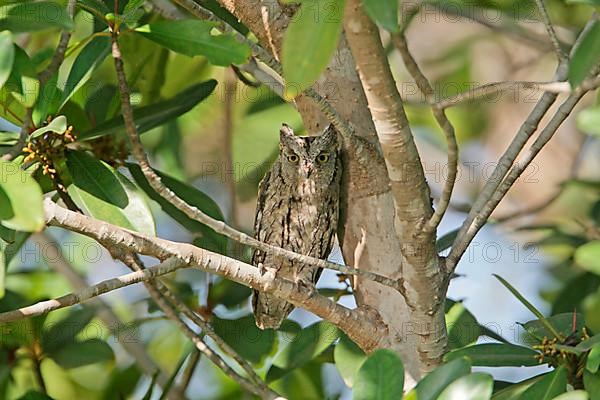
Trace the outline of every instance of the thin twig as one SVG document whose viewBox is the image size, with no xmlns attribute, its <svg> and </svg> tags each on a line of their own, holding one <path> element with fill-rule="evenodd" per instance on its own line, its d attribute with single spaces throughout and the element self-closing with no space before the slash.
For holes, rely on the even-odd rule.
<svg viewBox="0 0 600 400">
<path fill-rule="evenodd" d="M 459 151 L 454 128 L 446 115 L 444 110 L 436 107 L 432 107 L 432 112 L 438 124 L 444 133 L 447 143 L 447 161 L 448 173 L 436 208 L 433 214 L 423 227 L 423 232 L 428 233 L 433 232 L 437 227 L 441 221 L 449 205 L 457 175 Z M 427 78 L 423 73 L 411 53 L 408 47 L 404 34 L 394 34 L 392 39 L 402 58 L 407 69 L 415 81 L 420 90 L 427 98 L 431 98 L 435 96 L 434 90 Z"/>
<path fill-rule="evenodd" d="M 516 159 L 528 140 L 537 128 L 541 120 L 547 112 L 552 104 L 556 101 L 557 95 L 553 93 L 545 92 L 519 130 L 517 134 L 501 157 L 491 177 L 484 186 L 473 205 L 469 214 L 463 223 L 452 246 L 451 250 L 446 260 L 446 267 L 448 274 L 452 274 L 458 262 L 477 233 L 487 218 L 482 221 L 481 216 L 485 209 L 494 209 L 497 204 L 494 198 L 498 196 L 496 192 L 513 165 Z M 582 84 L 561 107 L 554 117 L 562 117 L 557 126 L 567 117 L 559 114 L 570 107 L 567 101 L 575 100 L 575 104 L 582 95 L 588 91 Z M 571 56 L 585 35 L 597 21 L 593 17 L 586 25 L 576 40 L 571 51 Z M 567 76 L 567 64 L 559 63 L 556 75 L 556 81 L 564 81 Z M 546 129 L 540 135 L 539 140 L 544 132 L 549 135 Z M 546 128 L 556 119 L 553 118 Z M 501 194 L 498 203 L 504 195 L 505 194 Z M 518 170 L 513 170 L 519 175 Z M 555 132 L 549 132 L 551 136 Z M 534 150 L 533 145 L 530 152 Z M 475 224 L 476 218 L 478 222 Z"/>
<path fill-rule="evenodd" d="M 185 390 L 189 385 L 199 363 L 200 362 L 202 353 L 200 351 L 196 350 L 189 356 L 186 367 L 182 373 L 179 386 Z"/>
<path fill-rule="evenodd" d="M 223 113 L 223 148 L 222 148 L 224 174 L 226 186 L 228 190 L 230 204 L 229 211 L 229 223 L 234 228 L 238 226 L 237 217 L 237 199 L 235 175 L 235 167 L 233 157 L 233 134 L 234 106 L 236 101 L 237 87 L 237 80 L 234 71 L 230 69 L 224 69 L 224 84 Z"/>
<path fill-rule="evenodd" d="M 542 20 L 550 38 L 552 44 L 557 55 L 559 62 L 564 62 L 567 58 L 567 56 L 561 47 L 560 42 L 557 36 L 554 28 L 552 24 L 547 10 L 544 4 L 543 0 L 535 0 L 538 9 L 542 17 Z"/>
<path fill-rule="evenodd" d="M 0 323 L 6 323 L 40 315 L 46 314 L 52 311 L 81 303 L 105 293 L 140 282 L 171 273 L 179 269 L 187 267 L 186 263 L 176 257 L 171 257 L 165 261 L 148 269 L 131 273 L 115 278 L 108 279 L 99 283 L 54 299 L 38 302 L 32 305 L 6 312 L 0 313 Z"/>
</svg>

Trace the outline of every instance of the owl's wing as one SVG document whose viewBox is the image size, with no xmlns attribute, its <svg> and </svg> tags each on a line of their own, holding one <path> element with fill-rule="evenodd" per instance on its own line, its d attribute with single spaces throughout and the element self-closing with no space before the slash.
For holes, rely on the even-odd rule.
<svg viewBox="0 0 600 400">
<path fill-rule="evenodd" d="M 265 232 L 263 224 L 264 216 L 264 210 L 267 194 L 267 188 L 269 184 L 271 173 L 270 169 L 265 175 L 259 184 L 258 191 L 257 205 L 256 209 L 254 225 L 254 237 L 262 242 L 266 239 L 263 236 Z M 257 266 L 264 261 L 265 253 L 259 250 L 255 250 L 252 259 L 252 265 Z"/>
</svg>

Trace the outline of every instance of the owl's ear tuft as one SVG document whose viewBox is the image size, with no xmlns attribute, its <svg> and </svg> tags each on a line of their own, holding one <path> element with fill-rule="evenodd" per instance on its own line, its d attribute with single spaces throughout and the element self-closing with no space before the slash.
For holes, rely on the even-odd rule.
<svg viewBox="0 0 600 400">
<path fill-rule="evenodd" d="M 282 125 L 280 129 L 280 137 L 281 139 L 288 138 L 292 138 L 295 136 L 292 127 L 284 123 L 282 123 Z"/>
<path fill-rule="evenodd" d="M 337 136 L 338 132 L 334 125 L 330 123 L 323 133 L 323 136 L 330 136 L 337 139 Z"/>
</svg>

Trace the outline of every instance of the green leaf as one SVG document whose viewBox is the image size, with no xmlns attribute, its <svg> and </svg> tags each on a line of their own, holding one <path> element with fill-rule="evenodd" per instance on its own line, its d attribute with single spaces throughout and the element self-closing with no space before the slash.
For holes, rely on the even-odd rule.
<svg viewBox="0 0 600 400">
<path fill-rule="evenodd" d="M 53 119 L 49 124 L 38 129 L 31 133 L 30 138 L 36 138 L 48 132 L 52 132 L 56 133 L 61 134 L 65 132 L 67 128 L 67 120 L 65 116 L 61 115 Z"/>
<path fill-rule="evenodd" d="M 533 313 L 548 330 L 550 332 L 556 337 L 560 337 L 560 334 L 556 330 L 547 320 L 540 311 L 536 308 L 509 283 L 503 278 L 498 275 L 494 274 L 492 275 L 499 280 L 523 305 Z"/>
<path fill-rule="evenodd" d="M 69 151 L 67 155 L 67 168 L 70 172 L 73 184 L 68 187 L 68 191 L 76 204 L 90 215 L 98 219 L 129 229 L 155 236 L 155 226 L 152 214 L 140 190 L 123 175 L 105 163 L 82 151 Z"/>
<path fill-rule="evenodd" d="M 579 112 L 576 116 L 576 120 L 577 128 L 587 134 L 595 136 L 600 136 L 600 106 L 592 106 L 584 109 Z"/>
<path fill-rule="evenodd" d="M 60 101 L 61 108 L 72 96 L 91 76 L 91 72 L 95 70 L 109 54 L 111 45 L 109 37 L 94 37 L 81 51 L 77 56 L 70 70 L 65 84 L 63 88 L 63 94 Z"/>
<path fill-rule="evenodd" d="M 397 400 L 403 398 L 404 374 L 404 368 L 401 360 L 399 356 L 391 350 L 384 349 L 380 349 L 373 352 L 364 362 L 357 373 L 353 389 L 353 400 Z"/>
<path fill-rule="evenodd" d="M 572 390 L 574 391 L 567 392 L 556 397 L 552 399 L 555 400 L 586 400 L 590 399 L 590 394 L 595 395 L 597 395 L 597 392 L 589 392 L 589 393 L 583 390 Z"/>
<path fill-rule="evenodd" d="M 547 374 L 541 374 L 525 380 L 518 382 L 512 384 L 507 387 L 497 391 L 492 397 L 492 400 L 520 400 L 522 393 L 526 391 L 527 389 L 540 380 Z"/>
<path fill-rule="evenodd" d="M 457 358 L 437 368 L 424 377 L 417 385 L 414 389 L 405 396 L 405 400 L 436 400 L 446 387 L 456 380 L 465 375 L 469 374 L 471 370 L 471 366 L 468 358 Z"/>
<path fill-rule="evenodd" d="M 343 13 L 345 0 L 305 0 L 290 23 L 284 35 L 282 54 L 282 63 L 285 82 L 285 98 L 293 99 L 317 80 L 329 63 L 336 49 L 342 27 Z"/>
<path fill-rule="evenodd" d="M 594 6 L 600 6 L 600 1 L 598 0 L 566 0 L 566 4 L 584 4 Z"/>
<path fill-rule="evenodd" d="M 584 318 L 582 314 L 577 313 L 575 314 L 571 312 L 554 315 L 546 319 L 546 322 L 553 327 L 553 331 L 549 330 L 546 323 L 540 320 L 535 320 L 529 321 L 522 325 L 529 335 L 538 339 L 543 339 L 544 337 L 562 339 L 567 337 L 575 331 L 577 331 L 581 333 L 584 326 Z M 560 334 L 557 337 L 556 333 Z"/>
<path fill-rule="evenodd" d="M 439 253 L 451 247 L 455 240 L 457 235 L 460 228 L 456 228 L 440 237 L 436 242 L 436 249 L 438 253 Z"/>
<path fill-rule="evenodd" d="M 567 370 L 563 367 L 559 367 L 554 371 L 546 375 L 539 381 L 534 384 L 523 393 L 522 398 L 525 399 L 548 400 L 554 399 L 558 395 L 565 392 L 567 388 Z"/>
<path fill-rule="evenodd" d="M 142 375 L 139 369 L 135 363 L 134 363 L 125 368 L 114 368 L 112 372 L 111 371 L 110 381 L 102 386 L 102 395 L 98 398 L 101 400 L 112 400 L 122 398 L 132 398 L 132 395 Z"/>
<path fill-rule="evenodd" d="M 25 393 L 25 394 L 18 398 L 18 400 L 53 400 L 53 398 L 47 395 L 33 390 L 29 390 L 29 391 Z"/>
<path fill-rule="evenodd" d="M 36 181 L 28 174 L 20 169 L 20 167 L 17 163 L 0 160 L 0 221 L 7 228 L 23 231 L 41 231 L 44 226 L 44 220 L 42 191 Z"/>
<path fill-rule="evenodd" d="M 186 113 L 212 93 L 216 86 L 217 80 L 210 80 L 193 86 L 180 93 L 171 99 L 139 108 L 134 109 L 134 117 L 138 133 L 143 133 L 170 120 L 178 117 Z M 124 121 L 122 116 L 118 116 L 78 135 L 78 140 L 87 140 L 124 131 Z"/>
<path fill-rule="evenodd" d="M 580 266 L 589 271 L 598 275 L 600 275 L 600 240 L 596 240 L 587 243 L 577 248 L 574 255 L 576 263 Z"/>
<path fill-rule="evenodd" d="M 373 21 L 377 23 L 386 30 L 392 32 L 396 32 L 399 30 L 398 19 L 398 1 L 392 0 L 361 0 L 365 11 Z"/>
<path fill-rule="evenodd" d="M 111 11 L 107 6 L 102 0 L 77 0 L 78 6 L 93 13 L 103 17 L 103 16 Z"/>
<path fill-rule="evenodd" d="M 477 372 L 462 377 L 450 384 L 440 395 L 436 400 L 488 400 L 491 398 L 493 389 L 493 379 L 489 374 Z"/>
<path fill-rule="evenodd" d="M 239 354 L 245 359 L 253 363 L 260 363 L 272 351 L 276 338 L 276 334 L 274 330 L 261 330 L 256 327 L 253 316 L 249 315 L 238 319 L 232 320 L 215 317 L 211 320 L 215 332 Z"/>
<path fill-rule="evenodd" d="M 39 2 L 29 2 L 12 5 L 0 6 L 0 30 L 9 30 L 13 32 L 26 32 L 58 28 L 66 30 L 72 30 L 73 24 L 64 6 L 59 3 L 50 1 L 41 1 Z"/>
<path fill-rule="evenodd" d="M 579 45 L 576 49 L 570 61 L 569 67 L 568 78 L 570 83 L 573 88 L 577 87 L 586 77 L 600 60 L 600 23 L 596 20 L 592 26 L 587 32 Z"/>
<path fill-rule="evenodd" d="M 588 354 L 586 364 L 586 369 L 591 372 L 594 373 L 598 372 L 598 371 L 600 367 L 600 345 L 597 345 L 592 348 Z"/>
<path fill-rule="evenodd" d="M 60 94 L 57 89 L 58 73 L 54 73 L 44 84 L 41 88 L 38 100 L 34 107 L 32 118 L 35 126 L 41 126 L 46 121 L 48 116 L 55 114 L 58 109 L 58 101 Z"/>
<path fill-rule="evenodd" d="M 114 359 L 114 354 L 112 349 L 105 341 L 96 338 L 78 342 L 73 342 L 54 351 L 49 353 L 48 356 L 65 369 L 75 368 L 86 365 L 93 364 L 105 361 L 110 361 Z"/>
<path fill-rule="evenodd" d="M 210 286 L 209 292 L 207 300 L 208 304 L 213 307 L 217 305 L 222 305 L 229 308 L 238 306 L 247 299 L 253 291 L 248 287 L 227 279 L 221 278 L 220 280 Z"/>
<path fill-rule="evenodd" d="M 266 380 L 269 382 L 279 379 L 289 371 L 300 367 L 320 354 L 339 338 L 340 332 L 333 324 L 325 321 L 320 321 L 305 328 L 296 335 L 290 344 L 281 351 L 276 357 L 273 363 L 273 367 L 268 371 Z"/>
<path fill-rule="evenodd" d="M 448 341 L 450 349 L 460 348 L 475 342 L 480 335 L 480 328 L 479 324 L 473 315 L 464 307 L 462 303 L 456 302 L 446 313 L 446 321 L 448 332 Z"/>
<path fill-rule="evenodd" d="M 190 56 L 203 55 L 214 65 L 227 66 L 233 64 L 243 64 L 247 61 L 251 53 L 250 48 L 246 45 L 237 41 L 234 37 L 228 34 L 213 34 L 212 30 L 217 28 L 218 24 L 214 22 L 192 19 L 185 20 L 156 22 L 139 27 L 134 31 L 149 39 L 173 51 Z"/>
<path fill-rule="evenodd" d="M 357 373 L 360 367 L 367 357 L 363 351 L 349 338 L 344 334 L 342 334 L 338 343 L 334 349 L 334 356 L 335 364 L 341 376 L 348 387 L 352 388 Z"/>
<path fill-rule="evenodd" d="M 0 88 L 2 88 L 8 79 L 10 75 L 13 65 L 15 55 L 14 46 L 12 40 L 12 36 L 10 31 L 2 31 L 0 34 Z"/>
<path fill-rule="evenodd" d="M 139 166 L 135 164 L 128 163 L 127 166 L 132 176 L 138 185 L 149 197 L 160 205 L 161 209 L 189 231 L 199 235 L 203 240 L 198 241 L 198 244 L 207 244 L 208 239 L 212 239 L 210 243 L 217 244 L 211 250 L 222 252 L 226 248 L 227 240 L 224 236 L 218 234 L 203 224 L 190 218 L 185 214 L 157 193 L 154 190 L 148 183 Z M 209 216 L 220 221 L 225 220 L 218 205 L 208 196 L 194 187 L 173 178 L 156 170 L 155 171 L 164 185 L 189 204 L 196 207 Z"/>
<path fill-rule="evenodd" d="M 54 324 L 44 327 L 41 338 L 42 349 L 47 353 L 52 353 L 67 345 L 76 341 L 75 337 L 91 322 L 95 315 L 96 311 L 93 307 L 83 307 L 83 308 L 73 311 L 64 318 Z"/>
<path fill-rule="evenodd" d="M 496 343 L 484 343 L 453 350 L 447 353 L 444 357 L 445 361 L 450 361 L 459 358 L 465 357 L 469 358 L 473 366 L 487 366 L 491 367 L 512 366 L 536 366 L 540 364 L 535 357 L 539 355 L 539 353 L 529 348 L 512 344 Z"/>
<path fill-rule="evenodd" d="M 583 380 L 584 386 L 587 392 L 591 395 L 590 398 L 592 400 L 600 400 L 600 372 L 593 373 L 588 370 L 584 370 L 583 375 Z"/>
</svg>

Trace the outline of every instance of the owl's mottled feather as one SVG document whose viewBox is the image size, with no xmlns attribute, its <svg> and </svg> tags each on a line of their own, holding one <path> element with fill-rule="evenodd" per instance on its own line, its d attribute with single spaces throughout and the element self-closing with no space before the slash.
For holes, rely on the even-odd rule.
<svg viewBox="0 0 600 400">
<path fill-rule="evenodd" d="M 335 129 L 330 126 L 321 136 L 303 137 L 296 137 L 289 127 L 285 125 L 281 128 L 279 156 L 260 183 L 255 221 L 255 237 L 261 241 L 305 255 L 325 259 L 331 250 L 338 222 L 341 170 L 340 147 Z M 279 277 L 314 285 L 320 276 L 321 270 L 309 267 L 256 250 L 253 255 L 252 264 L 258 267 L 264 272 L 271 270 Z M 262 329 L 272 328 L 277 329 L 293 309 L 293 305 L 275 296 L 254 291 L 253 306 L 257 326 Z"/>
</svg>

